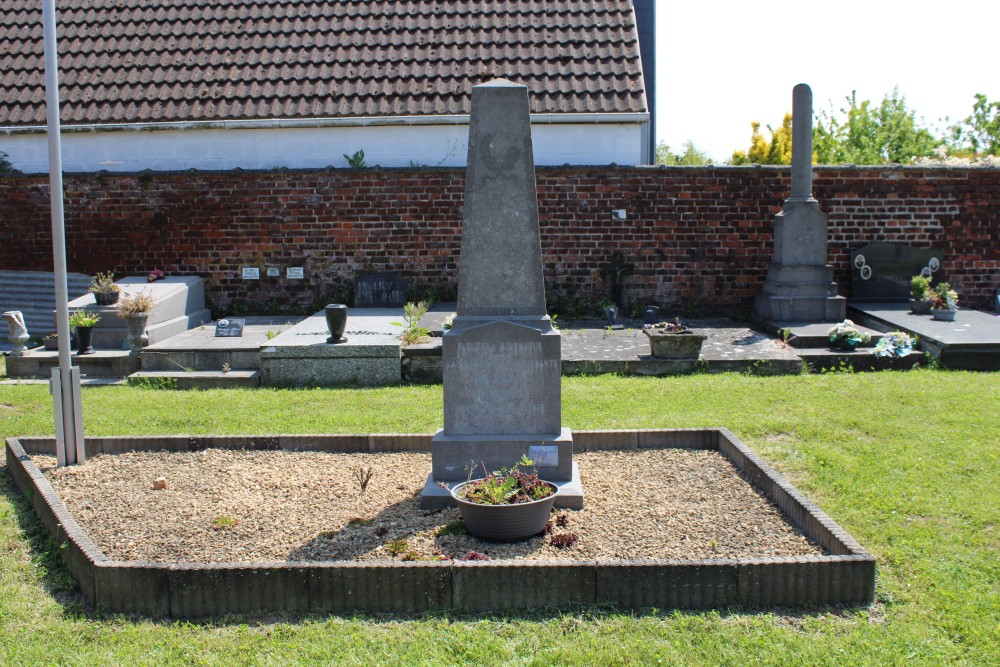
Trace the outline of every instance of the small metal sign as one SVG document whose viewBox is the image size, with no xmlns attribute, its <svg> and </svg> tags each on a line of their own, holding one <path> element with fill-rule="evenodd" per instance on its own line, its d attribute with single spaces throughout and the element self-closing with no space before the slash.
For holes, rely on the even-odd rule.
<svg viewBox="0 0 1000 667">
<path fill-rule="evenodd" d="M 267 277 L 280 277 L 280 268 L 278 267 L 269 266 L 267 269 Z"/>
<path fill-rule="evenodd" d="M 245 319 L 221 319 L 216 322 L 215 337 L 242 337 L 243 331 L 245 324 Z"/>
<path fill-rule="evenodd" d="M 260 280 L 260 269 L 257 267 L 243 267 L 242 272 L 242 278 L 245 280 Z"/>
<path fill-rule="evenodd" d="M 289 279 L 304 279 L 304 267 L 287 267 L 286 277 Z"/>
<path fill-rule="evenodd" d="M 552 445 L 529 445 L 528 450 L 528 458 L 531 459 L 536 467 L 558 467 L 559 462 L 558 451 L 558 446 Z"/>
</svg>

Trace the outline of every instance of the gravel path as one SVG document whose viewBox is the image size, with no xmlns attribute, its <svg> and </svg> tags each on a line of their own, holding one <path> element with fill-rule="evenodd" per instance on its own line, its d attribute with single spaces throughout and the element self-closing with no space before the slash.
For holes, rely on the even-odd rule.
<svg viewBox="0 0 1000 667">
<path fill-rule="evenodd" d="M 457 508 L 434 512 L 419 510 L 419 494 L 431 463 L 429 453 L 359 454 L 209 450 L 190 453 L 139 453 L 94 457 L 84 465 L 57 469 L 53 457 L 33 456 L 74 516 L 111 560 L 154 562 L 254 562 L 458 558 L 474 550 L 495 559 L 536 560 L 723 558 L 812 555 L 824 552 L 787 523 L 778 510 L 750 487 L 718 452 L 670 449 L 623 452 L 585 452 L 576 454 L 585 490 L 585 510 L 554 512 L 552 535 L 575 533 L 578 543 L 562 548 L 551 545 L 551 535 L 515 544 L 491 544 L 466 535 L 438 535 L 439 530 L 460 518 Z M 362 498 L 352 469 L 373 467 L 374 475 Z M 164 477 L 168 488 L 155 491 L 154 480 Z"/>
</svg>

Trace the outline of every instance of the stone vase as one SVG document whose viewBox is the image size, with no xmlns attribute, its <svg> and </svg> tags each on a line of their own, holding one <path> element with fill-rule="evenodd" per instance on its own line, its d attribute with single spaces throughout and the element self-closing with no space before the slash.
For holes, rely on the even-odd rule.
<svg viewBox="0 0 1000 667">
<path fill-rule="evenodd" d="M 550 515 L 557 493 L 556 487 L 547 482 L 554 492 L 546 498 L 525 503 L 496 505 L 490 505 L 471 502 L 460 496 L 461 489 L 480 480 L 473 480 L 458 485 L 451 491 L 468 530 L 475 536 L 485 540 L 501 542 L 510 542 L 524 540 L 536 535 L 543 531 Z"/>
<path fill-rule="evenodd" d="M 105 306 L 115 305 L 119 299 L 120 295 L 120 291 L 113 291 L 107 292 L 93 292 L 95 300 L 98 305 Z"/>
<path fill-rule="evenodd" d="M 649 339 L 652 356 L 665 359 L 695 360 L 699 358 L 701 348 L 707 336 L 693 333 L 689 331 L 677 333 L 663 332 L 658 332 L 644 328 L 643 332 Z"/>
<path fill-rule="evenodd" d="M 330 335 L 326 342 L 332 344 L 345 342 L 346 340 L 343 335 L 346 328 L 348 309 L 346 305 L 342 304 L 329 304 L 325 306 L 325 316 Z"/>
<path fill-rule="evenodd" d="M 922 299 L 910 299 L 910 305 L 911 311 L 915 314 L 921 314 L 923 315 L 930 314 L 932 303 L 930 300 Z"/>
<path fill-rule="evenodd" d="M 93 327 L 80 327 L 76 327 L 76 332 L 79 343 L 78 355 L 83 355 L 94 354 L 95 351 L 91 344 Z"/>
<path fill-rule="evenodd" d="M 955 321 L 956 318 L 957 310 L 943 309 L 932 309 L 931 312 L 933 319 L 943 321 Z"/>
<path fill-rule="evenodd" d="M 140 314 L 129 315 L 124 318 L 128 331 L 126 342 L 130 351 L 130 356 L 137 356 L 148 343 L 148 336 L 145 332 L 149 317 L 149 313 L 142 313 Z"/>
<path fill-rule="evenodd" d="M 16 357 L 23 356 L 26 352 L 26 343 L 30 337 L 25 324 L 21 311 L 5 311 L 1 316 L 7 321 L 8 329 L 8 338 L 13 347 L 10 355 Z"/>
</svg>

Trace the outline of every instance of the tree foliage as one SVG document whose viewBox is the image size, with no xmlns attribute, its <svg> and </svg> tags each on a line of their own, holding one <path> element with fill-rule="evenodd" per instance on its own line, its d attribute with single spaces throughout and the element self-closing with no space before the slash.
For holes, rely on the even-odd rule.
<svg viewBox="0 0 1000 667">
<path fill-rule="evenodd" d="M 752 164 L 791 164 L 792 130 L 792 117 L 791 113 L 786 113 L 780 126 L 776 131 L 768 124 L 767 129 L 770 134 L 770 139 L 765 139 L 760 130 L 760 122 L 756 121 L 751 123 L 752 130 L 751 143 L 747 151 L 736 150 L 733 154 L 730 162 L 735 165 Z"/>
<path fill-rule="evenodd" d="M 959 124 L 951 127 L 951 138 L 949 142 L 950 149 L 956 153 L 967 153 L 973 156 L 992 155 L 1000 155 L 1000 101 L 990 102 L 986 95 L 976 93 L 972 114 Z"/>
<path fill-rule="evenodd" d="M 13 174 L 20 173 L 13 166 L 9 159 L 8 153 L 0 150 L 0 175 L 9 174 Z"/>
<path fill-rule="evenodd" d="M 695 166 L 711 164 L 711 159 L 708 154 L 700 150 L 690 141 L 685 142 L 681 153 L 674 153 L 667 144 L 661 141 L 657 146 L 655 154 L 655 164 L 660 165 L 672 165 Z"/>
<path fill-rule="evenodd" d="M 918 126 L 914 111 L 907 108 L 905 97 L 900 95 L 897 88 L 885 96 L 878 106 L 873 106 L 869 99 L 858 103 L 855 90 L 846 100 L 848 106 L 840 110 L 841 117 L 825 111 L 818 114 L 814 129 L 814 148 L 818 162 L 822 164 L 839 164 L 843 163 L 864 164 L 909 163 L 918 158 L 932 155 L 935 148 L 943 143 L 927 129 Z"/>
</svg>

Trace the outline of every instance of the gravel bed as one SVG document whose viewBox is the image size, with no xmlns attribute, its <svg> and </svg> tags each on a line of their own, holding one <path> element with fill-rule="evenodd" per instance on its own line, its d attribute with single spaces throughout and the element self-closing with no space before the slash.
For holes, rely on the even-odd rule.
<svg viewBox="0 0 1000 667">
<path fill-rule="evenodd" d="M 655 450 L 576 453 L 586 494 L 583 511 L 553 511 L 552 533 L 515 544 L 492 544 L 467 535 L 439 534 L 442 529 L 460 519 L 457 509 L 426 511 L 419 509 L 419 494 L 431 464 L 430 453 L 354 454 L 210 449 L 197 452 L 134 453 L 94 457 L 83 465 L 57 469 L 54 457 L 33 456 L 71 512 L 105 554 L 112 560 L 171 563 L 177 562 L 373 561 L 458 558 L 474 551 L 498 560 L 682 559 L 816 555 L 824 552 L 787 522 L 778 509 L 752 488 L 720 453 L 700 450 Z M 375 472 L 363 497 L 353 471 L 370 467 Z M 579 540 L 571 546 L 552 546 L 551 536 L 573 533 Z M 157 478 L 165 478 L 167 489 L 153 489 Z"/>
</svg>

